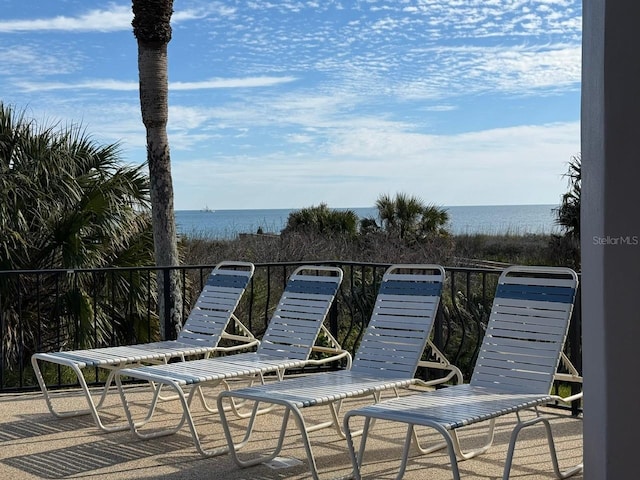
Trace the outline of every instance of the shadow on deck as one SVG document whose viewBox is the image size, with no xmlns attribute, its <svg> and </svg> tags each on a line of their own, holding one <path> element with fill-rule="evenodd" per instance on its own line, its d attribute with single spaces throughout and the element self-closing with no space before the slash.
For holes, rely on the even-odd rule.
<svg viewBox="0 0 640 480">
<path fill-rule="evenodd" d="M 187 427 L 174 435 L 144 441 L 134 438 L 129 432 L 101 433 L 88 416 L 57 420 L 48 412 L 41 394 L 0 395 L 0 479 L 65 479 L 69 478 L 114 479 L 200 479 L 249 480 L 305 479 L 309 477 L 304 451 L 297 432 L 288 437 L 282 456 L 283 464 L 268 466 L 263 464 L 245 469 L 238 468 L 227 454 L 212 458 L 203 458 L 197 453 Z M 367 449 L 367 461 L 363 473 L 365 479 L 395 479 L 405 430 L 397 424 L 378 422 L 371 433 Z M 511 474 L 511 479 L 555 479 L 543 429 L 540 427 L 522 431 Z M 498 419 L 494 446 L 485 455 L 460 463 L 461 477 L 471 479 L 501 479 L 510 432 L 515 420 L 514 414 Z M 334 430 L 326 429 L 311 434 L 311 441 L 322 478 L 332 478 L 348 474 L 351 465 L 344 440 L 340 439 Z M 552 423 L 562 469 L 582 462 L 582 418 L 571 417 L 568 412 L 552 409 L 546 409 L 556 417 Z M 412 455 L 404 479 L 451 479 L 447 455 L 439 452 L 428 456 Z M 240 452 L 266 451 L 274 444 L 278 429 L 279 410 L 260 417 L 251 444 Z M 192 411 L 206 448 L 224 445 L 224 436 L 216 416 L 208 413 L 195 401 Z M 180 418 L 177 402 L 165 402 L 159 406 L 154 424 L 158 426 L 174 423 Z M 463 437 L 469 445 L 482 442 L 485 431 L 484 425 L 469 427 Z M 124 418 L 118 395 L 114 391 L 107 410 L 116 422 Z M 78 392 L 63 392 L 62 397 L 69 408 L 82 408 L 83 399 Z M 308 418 L 326 418 L 327 408 L 317 407 L 304 412 Z M 146 397 L 139 386 L 131 392 L 134 400 Z M 350 409 L 364 402 L 350 400 L 343 408 Z M 421 437 L 437 440 L 436 436 L 424 430 Z M 245 420 L 234 420 L 235 425 L 244 424 Z M 584 477 L 580 474 L 571 478 L 580 480 Z"/>
</svg>

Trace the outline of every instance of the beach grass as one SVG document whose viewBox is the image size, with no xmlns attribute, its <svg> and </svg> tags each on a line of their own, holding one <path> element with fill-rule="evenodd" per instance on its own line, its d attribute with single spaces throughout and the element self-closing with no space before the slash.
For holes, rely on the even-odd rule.
<svg viewBox="0 0 640 480">
<path fill-rule="evenodd" d="M 493 265 L 497 266 L 513 264 L 530 265 L 567 265 L 571 263 L 564 252 L 558 248 L 558 236 L 550 234 L 473 234 L 432 236 L 419 242 L 408 243 L 382 234 L 351 237 L 349 236 L 297 233 L 285 235 L 266 235 L 244 234 L 232 239 L 215 239 L 200 237 L 183 237 L 181 243 L 184 265 L 208 265 L 230 258 L 261 263 L 296 261 L 333 260 L 380 263 L 437 263 L 447 266 L 470 266 Z"/>
</svg>

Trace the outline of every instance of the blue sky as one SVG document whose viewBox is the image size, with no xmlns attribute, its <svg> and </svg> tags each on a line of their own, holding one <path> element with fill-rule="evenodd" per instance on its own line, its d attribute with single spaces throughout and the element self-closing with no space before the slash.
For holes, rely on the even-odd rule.
<svg viewBox="0 0 640 480">
<path fill-rule="evenodd" d="M 381 194 L 407 193 L 438 205 L 558 204 L 568 185 L 563 175 L 572 156 L 580 152 L 581 0 L 224 0 L 175 0 L 172 20 L 173 37 L 169 45 L 170 116 L 169 131 L 176 209 L 299 208 L 325 203 L 333 207 L 371 207 Z M 53 2 L 2 0 L 0 23 L 0 100 L 42 123 L 81 124 L 98 142 L 120 142 L 124 161 L 137 164 L 145 161 L 145 135 L 138 98 L 137 45 L 131 29 L 132 14 L 130 1 L 60 0 Z"/>
</svg>

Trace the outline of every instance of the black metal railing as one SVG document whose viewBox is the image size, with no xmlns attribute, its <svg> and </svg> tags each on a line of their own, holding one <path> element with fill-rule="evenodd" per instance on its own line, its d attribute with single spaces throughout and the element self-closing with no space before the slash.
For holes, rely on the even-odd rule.
<svg viewBox="0 0 640 480">
<path fill-rule="evenodd" d="M 183 304 L 182 318 L 186 319 L 213 265 L 200 265 L 162 268 L 152 267 L 30 271 L 0 271 L 0 393 L 36 390 L 37 384 L 30 363 L 31 354 L 37 351 L 53 351 L 141 343 L 159 339 L 160 322 L 165 322 L 165 330 L 170 339 L 174 333 L 169 318 L 158 318 L 156 283 L 157 275 L 167 275 L 171 268 L 179 271 L 182 280 Z M 500 273 L 500 269 L 447 267 L 446 283 L 433 332 L 433 343 L 469 379 L 481 342 Z M 328 321 L 328 328 L 342 346 L 354 352 L 369 319 L 382 276 L 389 264 L 326 261 L 312 263 L 340 266 L 344 272 L 344 280 Z M 305 262 L 256 264 L 256 272 L 237 310 L 237 315 L 257 337 L 262 335 L 292 271 Z M 566 345 L 566 352 L 573 365 L 581 370 L 581 315 L 578 300 Z M 47 380 L 53 388 L 73 386 L 75 381 L 57 366 L 56 372 L 48 372 Z M 100 384 L 105 374 L 97 369 L 87 374 L 88 384 Z M 567 388 L 574 393 L 579 390 L 579 385 L 571 384 Z M 438 373 L 425 371 L 418 373 L 425 378 Z M 575 413 L 580 406 L 577 402 L 573 407 Z"/>
</svg>

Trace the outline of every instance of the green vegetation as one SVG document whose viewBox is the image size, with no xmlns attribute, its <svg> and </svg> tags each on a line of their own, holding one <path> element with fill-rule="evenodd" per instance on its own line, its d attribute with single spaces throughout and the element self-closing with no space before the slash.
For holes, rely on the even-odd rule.
<svg viewBox="0 0 640 480">
<path fill-rule="evenodd" d="M 580 239 L 580 217 L 581 183 L 581 156 L 577 155 L 570 160 L 567 172 L 564 176 L 568 178 L 568 191 L 563 195 L 561 204 L 556 211 L 557 215 L 557 224 L 561 226 L 564 231 L 565 236 L 572 238 Z"/>
<path fill-rule="evenodd" d="M 327 205 L 323 203 L 318 206 L 314 206 L 307 208 L 292 212 L 288 218 L 287 224 L 280 234 L 284 235 L 295 232 L 308 232 L 329 235 L 344 235 L 355 236 L 357 232 L 358 217 L 353 211 L 349 210 L 344 211 L 340 210 L 329 209 Z"/>
<path fill-rule="evenodd" d="M 393 197 L 383 194 L 377 199 L 378 218 L 363 218 L 356 230 L 357 217 L 353 212 L 333 210 L 323 204 L 292 212 L 281 235 L 243 235 L 233 240 L 215 240 L 182 238 L 184 263 L 193 265 L 213 264 L 226 258 L 239 258 L 259 263 L 294 261 L 334 260 L 382 263 L 418 263 L 431 262 L 449 266 L 502 266 L 509 264 L 566 265 L 566 255 L 557 249 L 553 235 L 533 234 L 507 234 L 501 235 L 473 234 L 453 235 L 445 229 L 448 218 L 446 210 L 425 203 L 415 197 L 400 193 Z"/>
<path fill-rule="evenodd" d="M 330 235 L 308 232 L 297 232 L 284 235 L 243 235 L 231 240 L 220 240 L 201 238 L 184 238 L 180 241 L 185 265 L 212 265 L 224 259 L 233 258 L 261 263 L 295 261 L 334 260 L 381 263 L 418 263 L 433 262 L 448 266 L 501 266 L 505 264 L 516 264 L 565 265 L 551 244 L 551 236 L 538 234 L 522 235 L 489 235 L 485 234 L 434 236 L 417 243 L 410 244 L 397 238 L 389 238 L 383 231 L 356 236 L 342 235 Z"/>
<path fill-rule="evenodd" d="M 124 166 L 117 144 L 103 146 L 96 143 L 79 127 L 56 128 L 52 126 L 40 127 L 0 102 L 0 217 L 2 235 L 0 239 L 0 269 L 83 268 L 109 266 L 138 265 L 149 260 L 149 235 L 150 217 L 148 212 L 149 192 L 148 180 L 141 167 Z"/>
<path fill-rule="evenodd" d="M 556 209 L 557 223 L 563 230 L 563 235 L 554 235 L 550 240 L 550 248 L 555 251 L 558 258 L 565 264 L 579 271 L 581 265 L 580 244 L 580 223 L 581 177 L 581 155 L 576 155 L 570 161 L 565 176 L 568 180 L 568 190 L 562 197 L 561 205 Z"/>
<path fill-rule="evenodd" d="M 79 127 L 39 126 L 24 115 L 0 103 L 0 262 L 0 270 L 30 269 L 37 270 L 60 268 L 71 269 L 149 265 L 153 263 L 153 245 L 149 209 L 149 183 L 141 167 L 125 166 L 117 145 L 99 145 Z M 128 305 L 134 311 L 146 312 L 146 304 L 141 303 L 146 296 L 146 286 L 139 273 L 131 275 L 115 275 L 98 277 L 87 274 L 74 277 L 73 282 L 65 277 L 42 276 L 29 281 L 3 275 L 0 285 L 0 306 L 3 317 L 3 351 L 6 358 L 15 358 L 22 344 L 29 345 L 50 341 L 55 336 L 61 341 L 73 334 L 81 346 L 90 338 L 100 341 L 109 337 L 120 328 L 132 328 L 117 323 L 123 316 L 122 305 Z M 40 311 L 59 322 L 55 333 L 53 322 L 43 325 L 45 331 L 39 331 L 36 314 Z M 61 296 L 47 294 L 56 290 L 66 292 Z M 101 297 L 110 298 L 105 303 L 100 302 Z"/>
<path fill-rule="evenodd" d="M 361 219 L 358 229 L 358 216 L 351 210 L 339 210 L 331 209 L 324 203 L 289 213 L 287 224 L 280 234 L 285 235 L 292 233 L 316 233 L 333 236 L 333 235 L 362 236 L 384 232 L 388 238 L 396 238 L 409 243 L 419 242 L 433 235 L 448 235 L 445 226 L 449 219 L 446 210 L 422 202 L 419 198 L 402 193 L 397 193 L 394 199 L 387 195 L 381 195 L 375 203 L 378 210 L 378 219 L 372 218 Z"/>
<path fill-rule="evenodd" d="M 384 194 L 377 199 L 376 204 L 380 225 L 377 224 L 375 219 L 368 218 L 362 220 L 361 231 L 366 234 L 380 230 L 386 232 L 388 236 L 398 238 L 410 242 L 418 242 L 435 234 L 448 234 L 444 227 L 449 219 L 446 210 L 425 203 L 417 197 L 408 195 L 404 193 L 397 193 L 394 198 Z"/>
</svg>

